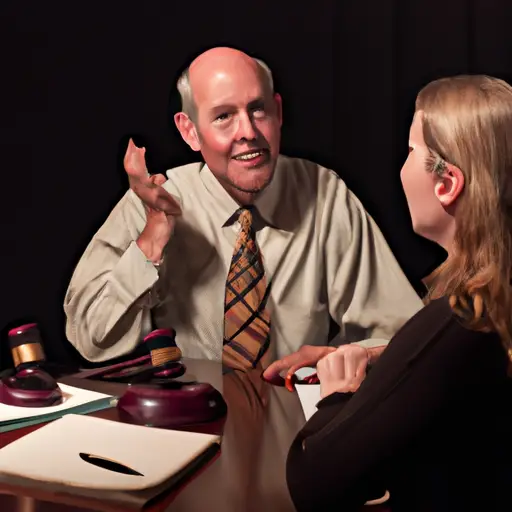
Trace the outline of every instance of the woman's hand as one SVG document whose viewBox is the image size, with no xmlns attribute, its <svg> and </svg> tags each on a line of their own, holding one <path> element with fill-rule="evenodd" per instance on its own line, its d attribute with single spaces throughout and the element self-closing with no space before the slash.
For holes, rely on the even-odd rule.
<svg viewBox="0 0 512 512">
<path fill-rule="evenodd" d="M 321 397 L 323 398 L 335 392 L 339 392 L 344 393 L 357 391 L 366 375 L 366 370 L 369 360 L 369 353 L 367 349 L 355 344 L 347 344 L 339 347 L 334 351 L 322 358 L 317 365 L 317 372 L 320 382 Z"/>
</svg>

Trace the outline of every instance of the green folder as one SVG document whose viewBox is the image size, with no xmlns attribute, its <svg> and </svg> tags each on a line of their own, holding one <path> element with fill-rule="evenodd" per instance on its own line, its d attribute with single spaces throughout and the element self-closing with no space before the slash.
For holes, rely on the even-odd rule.
<svg viewBox="0 0 512 512">
<path fill-rule="evenodd" d="M 64 409 L 50 413 L 13 420 L 0 421 L 0 433 L 11 431 L 29 426 L 47 422 L 57 419 L 67 414 L 87 414 L 101 410 L 107 409 L 115 406 L 117 402 L 117 397 L 110 397 L 103 398 L 86 403 L 79 406 Z"/>
<path fill-rule="evenodd" d="M 118 397 L 111 394 L 101 393 L 58 382 L 63 394 L 63 399 L 62 403 L 53 406 L 32 408 L 30 407 L 20 407 L 12 406 L 0 403 L 0 433 L 6 432 L 51 421 L 68 414 L 87 414 L 112 407 L 116 406 Z"/>
</svg>

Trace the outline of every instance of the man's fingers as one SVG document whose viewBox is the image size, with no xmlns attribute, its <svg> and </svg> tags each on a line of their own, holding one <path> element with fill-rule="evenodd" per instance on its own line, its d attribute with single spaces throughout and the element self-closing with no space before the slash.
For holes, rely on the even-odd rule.
<svg viewBox="0 0 512 512">
<path fill-rule="evenodd" d="M 138 148 L 134 143 L 132 139 L 130 139 L 128 145 L 125 155 L 123 163 L 126 171 L 129 177 L 136 179 L 142 179 L 147 178 L 147 169 L 145 161 L 145 148 Z"/>
<path fill-rule="evenodd" d="M 174 197 L 161 186 L 161 185 L 167 181 L 165 177 L 161 175 L 153 175 L 155 176 L 148 177 L 145 183 L 138 180 L 131 181 L 131 187 L 134 192 L 146 206 L 155 210 L 164 212 L 165 214 L 175 216 L 180 216 L 182 213 L 180 205 Z"/>
<path fill-rule="evenodd" d="M 317 363 L 312 357 L 305 357 L 304 354 L 299 351 L 273 363 L 269 366 L 267 370 L 272 369 L 272 373 L 276 375 L 286 370 L 287 376 L 294 373 L 299 369 Z M 275 368 L 271 367 L 275 364 Z"/>
<path fill-rule="evenodd" d="M 301 362 L 297 363 L 294 364 L 290 366 L 287 372 L 287 376 L 290 376 L 297 372 L 300 369 L 304 367 L 310 366 L 312 363 L 308 360 L 302 360 Z"/>
<path fill-rule="evenodd" d="M 291 363 L 290 360 L 290 356 L 283 357 L 283 359 L 277 360 L 272 363 L 265 369 L 263 373 L 263 377 L 267 380 L 272 380 L 279 376 L 281 372 L 289 367 Z"/>
<path fill-rule="evenodd" d="M 167 180 L 166 177 L 161 174 L 157 174 L 151 177 L 154 184 L 160 186 L 164 184 Z"/>
<path fill-rule="evenodd" d="M 322 359 L 327 353 L 332 353 L 337 349 L 334 347 L 318 347 L 304 346 L 298 351 L 274 362 L 269 365 L 262 375 L 265 380 L 279 379 L 282 372 L 285 370 L 288 376 L 294 373 L 301 368 L 310 366 L 312 367 L 317 365 L 318 361 Z"/>
<path fill-rule="evenodd" d="M 175 199 L 164 189 L 160 187 L 167 181 L 166 177 L 161 174 L 156 174 L 149 178 L 152 184 L 155 189 L 155 198 L 157 202 L 161 202 L 160 207 L 165 213 L 173 215 L 177 215 L 181 214 L 181 209 L 179 205 Z"/>
<path fill-rule="evenodd" d="M 155 194 L 155 206 L 162 211 L 168 215 L 176 216 L 181 215 L 181 209 L 179 205 L 172 196 L 172 195 L 162 188 L 160 187 L 167 181 L 166 177 L 160 174 L 157 174 L 150 177 L 151 183 L 156 187 Z"/>
<path fill-rule="evenodd" d="M 162 186 L 167 180 L 165 176 L 160 174 L 149 176 L 145 161 L 145 148 L 138 148 L 130 137 L 124 160 L 124 164 L 130 183 L 130 187 L 144 204 L 148 208 L 173 216 L 180 216 L 182 213 L 179 203 Z"/>
<path fill-rule="evenodd" d="M 128 143 L 127 152 L 128 155 L 132 155 L 139 154 L 143 156 L 145 153 L 145 148 L 143 147 L 137 147 L 134 143 L 132 138 L 130 138 Z"/>
<path fill-rule="evenodd" d="M 181 208 L 178 202 L 166 191 L 163 188 L 159 187 L 155 190 L 155 200 L 154 202 L 156 210 L 163 211 L 166 215 L 179 216 L 182 214 Z"/>
</svg>

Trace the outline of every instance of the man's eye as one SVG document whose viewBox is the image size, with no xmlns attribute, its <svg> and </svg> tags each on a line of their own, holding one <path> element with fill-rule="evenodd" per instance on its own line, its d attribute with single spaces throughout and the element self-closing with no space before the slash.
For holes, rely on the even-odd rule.
<svg viewBox="0 0 512 512">
<path fill-rule="evenodd" d="M 223 121 L 227 119 L 228 119 L 229 115 L 230 114 L 225 113 L 218 115 L 215 119 L 215 121 Z"/>
<path fill-rule="evenodd" d="M 409 145 L 408 152 L 409 154 L 415 149 L 413 148 L 410 146 Z"/>
</svg>

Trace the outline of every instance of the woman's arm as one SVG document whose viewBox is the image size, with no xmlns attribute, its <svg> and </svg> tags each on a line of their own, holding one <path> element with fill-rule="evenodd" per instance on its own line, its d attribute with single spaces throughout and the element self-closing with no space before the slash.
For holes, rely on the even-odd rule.
<svg viewBox="0 0 512 512">
<path fill-rule="evenodd" d="M 321 510 L 356 510 L 364 504 L 373 488 L 382 484 L 386 462 L 418 435 L 431 420 L 452 401 L 460 399 L 461 395 L 476 389 L 495 369 L 501 347 L 494 336 L 464 330 L 453 318 L 444 324 L 438 317 L 434 333 L 426 331 L 421 321 L 416 330 L 409 329 L 406 337 L 396 337 L 383 354 L 380 360 L 355 394 L 333 393 L 318 404 L 319 409 L 299 434 L 291 447 L 287 463 L 287 479 L 291 495 L 298 511 Z M 418 336 L 416 340 L 409 337 L 414 330 Z"/>
</svg>

